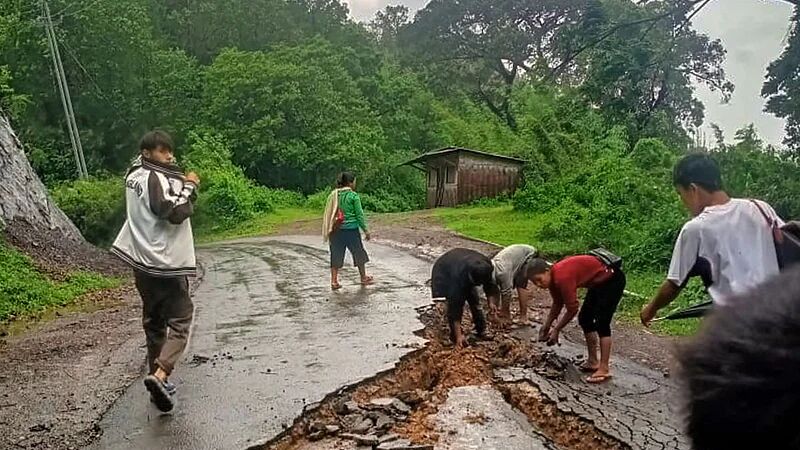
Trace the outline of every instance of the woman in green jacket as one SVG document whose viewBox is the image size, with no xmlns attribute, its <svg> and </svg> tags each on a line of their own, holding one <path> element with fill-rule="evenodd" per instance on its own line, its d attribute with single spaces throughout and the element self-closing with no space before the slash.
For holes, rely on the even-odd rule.
<svg viewBox="0 0 800 450">
<path fill-rule="evenodd" d="M 329 234 L 331 259 L 331 287 L 335 290 L 342 288 L 338 280 L 338 274 L 344 263 L 345 251 L 349 250 L 353 258 L 354 264 L 359 270 L 362 285 L 372 284 L 373 278 L 366 273 L 365 265 L 369 261 L 369 257 L 364 248 L 361 236 L 361 230 L 365 231 L 365 240 L 371 240 L 359 195 L 355 191 L 355 176 L 349 172 L 344 172 L 339 175 L 337 182 L 337 189 L 331 194 L 338 196 L 338 208 L 343 212 L 344 220 L 338 228 Z"/>
</svg>

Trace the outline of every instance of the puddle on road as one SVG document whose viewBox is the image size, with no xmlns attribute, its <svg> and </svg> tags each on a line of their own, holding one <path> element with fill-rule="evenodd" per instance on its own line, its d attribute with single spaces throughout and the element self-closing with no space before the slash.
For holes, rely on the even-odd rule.
<svg viewBox="0 0 800 450">
<path fill-rule="evenodd" d="M 499 333 L 493 342 L 483 342 L 457 352 L 449 348 L 446 329 L 439 305 L 420 309 L 421 319 L 427 326 L 417 334 L 429 341 L 425 347 L 402 358 L 395 368 L 373 378 L 330 395 L 295 421 L 292 427 L 270 442 L 252 449 L 307 450 L 355 447 L 352 442 L 319 431 L 328 426 L 338 427 L 344 434 L 352 424 L 352 412 L 347 407 L 355 402 L 367 411 L 371 401 L 377 398 L 397 398 L 407 402 L 412 408 L 408 414 L 393 423 L 391 429 L 379 431 L 377 435 L 395 434 L 416 444 L 429 444 L 438 449 L 465 448 L 506 448 L 499 439 L 493 445 L 487 440 L 475 447 L 468 443 L 471 437 L 493 435 L 512 429 L 533 439 L 524 449 L 553 448 L 582 450 L 625 449 L 629 447 L 595 428 L 592 423 L 573 414 L 566 413 L 532 384 L 518 381 L 507 383 L 494 377 L 497 368 L 516 366 L 533 367 L 548 363 L 541 359 L 541 352 L 530 341 Z M 517 413 L 528 421 L 526 425 L 490 422 L 501 419 L 484 410 L 476 411 L 477 405 L 492 398 L 503 399 L 517 412 L 500 414 L 507 419 Z M 442 417 L 457 417 L 453 410 L 460 404 L 465 408 L 462 423 L 448 425 L 442 422 Z M 453 429 L 465 430 L 459 440 L 452 437 Z"/>
</svg>

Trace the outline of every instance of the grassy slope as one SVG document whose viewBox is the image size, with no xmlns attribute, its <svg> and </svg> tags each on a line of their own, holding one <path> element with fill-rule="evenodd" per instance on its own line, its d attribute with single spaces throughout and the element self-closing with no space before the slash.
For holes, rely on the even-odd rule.
<svg viewBox="0 0 800 450">
<path fill-rule="evenodd" d="M 567 236 L 558 241 L 544 241 L 537 238 L 541 223 L 536 214 L 517 212 L 510 206 L 469 206 L 466 207 L 437 209 L 436 214 L 448 228 L 465 235 L 505 245 L 516 243 L 529 243 L 540 249 L 547 258 L 554 260 L 565 255 L 585 252 L 589 249 L 581 248 Z M 665 273 L 638 272 L 633 268 L 628 268 L 628 290 L 648 298 L 653 295 L 664 278 Z M 695 333 L 699 320 L 682 320 L 670 321 L 654 324 L 654 330 L 662 334 L 683 335 Z M 632 323 L 638 323 L 638 314 L 646 300 L 632 296 L 626 296 L 621 303 L 618 314 L 620 318 Z M 680 308 L 697 301 L 696 298 L 684 295 L 670 306 Z"/>
<path fill-rule="evenodd" d="M 36 269 L 32 260 L 25 255 L 0 243 L 0 323 L 15 318 L 34 316 L 49 308 L 65 306 L 86 293 L 118 286 L 122 281 L 95 274 L 83 272 L 70 273 L 64 281 L 53 281 Z"/>
<path fill-rule="evenodd" d="M 196 242 L 200 244 L 253 236 L 260 236 L 274 234 L 281 227 L 299 221 L 319 218 L 320 214 L 319 211 L 302 208 L 284 208 L 273 212 L 262 214 L 254 218 L 241 223 L 231 229 L 219 230 L 197 230 L 195 234 Z"/>
</svg>

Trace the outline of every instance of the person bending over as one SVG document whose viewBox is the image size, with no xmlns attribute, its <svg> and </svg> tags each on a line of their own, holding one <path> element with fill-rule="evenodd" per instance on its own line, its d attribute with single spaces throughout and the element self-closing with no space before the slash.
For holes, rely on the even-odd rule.
<svg viewBox="0 0 800 450">
<path fill-rule="evenodd" d="M 529 280 L 527 276 L 528 264 L 532 259 L 538 256 L 538 250 L 530 245 L 520 244 L 514 244 L 503 249 L 492 258 L 492 263 L 494 267 L 494 277 L 501 293 L 501 299 L 500 318 L 506 320 L 511 320 L 510 306 L 513 297 L 517 295 L 519 303 L 519 322 L 528 323 L 528 315 L 529 303 L 533 292 L 528 288 Z"/>
<path fill-rule="evenodd" d="M 532 282 L 541 288 L 549 290 L 552 298 L 551 309 L 539 333 L 539 340 L 553 346 L 558 343 L 560 333 L 577 314 L 579 324 L 584 332 L 587 348 L 587 360 L 581 367 L 582 371 L 593 373 L 585 380 L 590 383 L 602 383 L 611 377 L 609 364 L 612 346 L 611 329 L 611 322 L 625 288 L 626 278 L 621 268 L 608 266 L 595 255 L 577 255 L 562 259 L 550 267 L 544 259 L 536 258 L 531 261 L 528 275 Z M 577 294 L 577 288 L 588 288 L 583 305 L 580 309 Z M 566 309 L 565 313 L 561 315 L 562 309 Z M 600 354 L 598 359 L 598 346 Z"/>
<path fill-rule="evenodd" d="M 476 251 L 463 248 L 456 248 L 447 252 L 437 259 L 432 268 L 431 285 L 433 298 L 446 298 L 447 306 L 447 317 L 451 340 L 458 349 L 465 345 L 465 341 L 461 326 L 464 304 L 468 302 L 477 335 L 482 338 L 486 338 L 486 320 L 480 305 L 480 296 L 477 290 L 478 286 L 482 286 L 490 305 L 498 303 L 499 291 L 494 281 L 492 262 L 488 257 Z"/>
</svg>

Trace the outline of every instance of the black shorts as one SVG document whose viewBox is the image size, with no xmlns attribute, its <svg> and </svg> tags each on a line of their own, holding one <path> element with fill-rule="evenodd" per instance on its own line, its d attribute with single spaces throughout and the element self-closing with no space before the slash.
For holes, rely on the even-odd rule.
<svg viewBox="0 0 800 450">
<path fill-rule="evenodd" d="M 360 266 L 369 262 L 369 257 L 364 248 L 360 231 L 359 229 L 340 229 L 331 235 L 330 240 L 331 268 L 341 269 L 344 265 L 345 251 L 349 250 L 353 258 L 354 266 Z"/>
<path fill-rule="evenodd" d="M 615 269 L 614 273 L 608 280 L 597 286 L 588 289 L 585 299 L 578 316 L 578 320 L 579 324 L 585 333 L 596 332 L 602 337 L 607 337 L 611 336 L 611 324 L 613 316 L 617 309 L 619 302 L 623 295 L 626 284 L 626 278 L 624 272 L 620 269 Z"/>
</svg>

